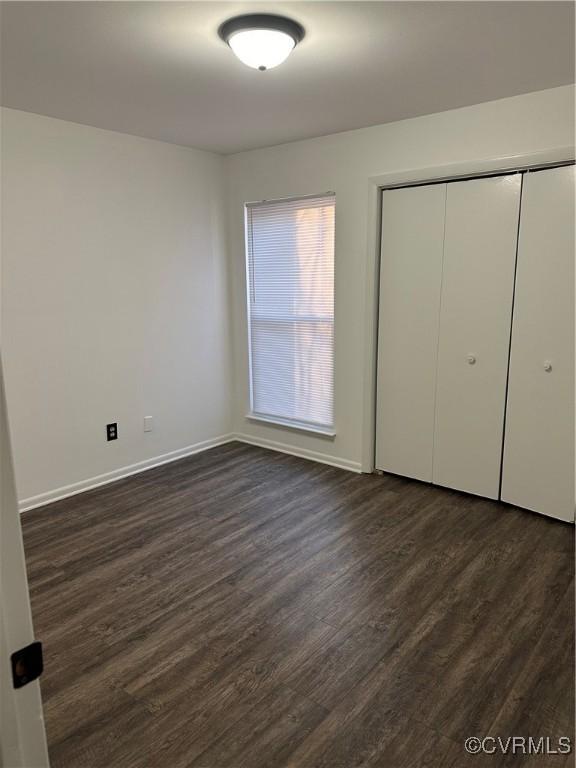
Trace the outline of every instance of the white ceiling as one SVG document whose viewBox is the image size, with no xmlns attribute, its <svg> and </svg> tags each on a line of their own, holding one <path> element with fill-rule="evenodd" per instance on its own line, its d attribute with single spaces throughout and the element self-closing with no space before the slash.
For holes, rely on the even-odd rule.
<svg viewBox="0 0 576 768">
<path fill-rule="evenodd" d="M 7 106 L 142 136 L 225 153 L 383 123 L 574 82 L 574 4 L 570 2 L 297 2 L 286 3 L 172 2 L 6 2 L 2 4 L 2 103 Z M 266 73 L 250 69 L 239 62 L 216 34 L 219 23 L 231 16 L 252 11 L 282 13 L 303 23 L 307 36 L 283 65 Z"/>
</svg>

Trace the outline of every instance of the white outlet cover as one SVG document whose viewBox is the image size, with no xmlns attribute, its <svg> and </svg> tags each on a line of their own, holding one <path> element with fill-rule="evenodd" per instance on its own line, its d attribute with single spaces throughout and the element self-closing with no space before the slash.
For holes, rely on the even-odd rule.
<svg viewBox="0 0 576 768">
<path fill-rule="evenodd" d="M 144 417 L 144 432 L 148 432 L 152 431 L 153 427 L 153 417 L 151 416 L 148 416 Z"/>
</svg>

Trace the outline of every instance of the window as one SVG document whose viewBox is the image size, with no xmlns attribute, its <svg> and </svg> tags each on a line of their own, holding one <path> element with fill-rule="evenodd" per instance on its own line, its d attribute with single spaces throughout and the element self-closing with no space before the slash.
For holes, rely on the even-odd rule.
<svg viewBox="0 0 576 768">
<path fill-rule="evenodd" d="M 334 301 L 334 253 L 335 199 L 332 194 L 298 199 L 248 204 L 246 210 L 251 416 L 288 425 L 331 434 L 333 429 Z"/>
</svg>

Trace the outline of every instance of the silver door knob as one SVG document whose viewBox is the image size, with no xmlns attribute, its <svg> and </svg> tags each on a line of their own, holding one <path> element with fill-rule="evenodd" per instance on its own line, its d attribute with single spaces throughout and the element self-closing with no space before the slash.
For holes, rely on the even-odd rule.
<svg viewBox="0 0 576 768">
<path fill-rule="evenodd" d="M 473 365 L 476 363 L 476 356 L 472 354 L 470 354 L 467 356 L 467 360 L 468 364 Z"/>
<path fill-rule="evenodd" d="M 551 372 L 552 370 L 552 363 L 549 361 L 545 361 L 543 365 L 544 370 L 547 372 Z"/>
</svg>

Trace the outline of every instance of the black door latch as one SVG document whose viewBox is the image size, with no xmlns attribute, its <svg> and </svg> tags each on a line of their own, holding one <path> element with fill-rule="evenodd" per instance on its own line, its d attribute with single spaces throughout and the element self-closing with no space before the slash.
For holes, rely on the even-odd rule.
<svg viewBox="0 0 576 768">
<path fill-rule="evenodd" d="M 29 645 L 12 653 L 11 658 L 12 675 L 14 688 L 17 689 L 38 678 L 43 673 L 43 663 L 42 644 L 38 640 Z"/>
</svg>

